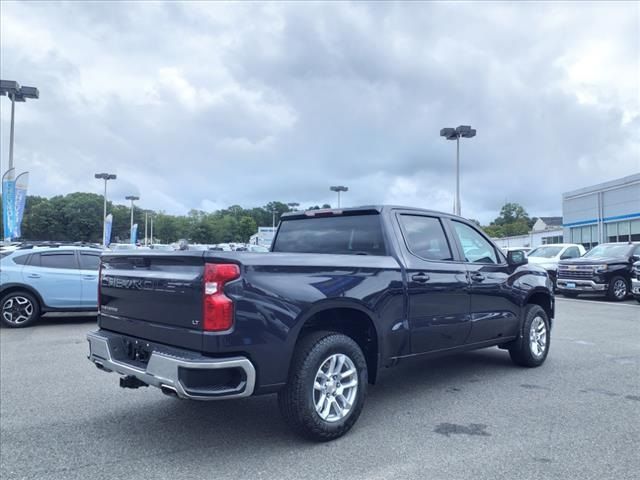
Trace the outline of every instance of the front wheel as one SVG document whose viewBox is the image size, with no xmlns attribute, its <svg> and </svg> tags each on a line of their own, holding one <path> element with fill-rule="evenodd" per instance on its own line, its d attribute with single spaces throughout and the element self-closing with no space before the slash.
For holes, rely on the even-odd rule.
<svg viewBox="0 0 640 480">
<path fill-rule="evenodd" d="M 512 361 L 518 365 L 528 367 L 537 367 L 543 364 L 548 354 L 550 345 L 550 338 L 549 319 L 544 309 L 538 305 L 532 304 L 526 307 L 522 338 L 516 341 L 509 350 Z"/>
<path fill-rule="evenodd" d="M 303 338 L 295 350 L 287 384 L 278 394 L 278 401 L 281 412 L 286 422 L 299 434 L 307 438 L 318 441 L 328 441 L 338 438 L 350 430 L 357 420 L 364 405 L 367 383 L 367 364 L 361 349 L 355 341 L 349 337 L 335 332 L 313 332 Z"/>
<path fill-rule="evenodd" d="M 11 328 L 21 328 L 31 326 L 38 320 L 40 312 L 38 301 L 29 292 L 17 291 L 5 295 L 0 303 L 1 307 L 0 318 L 4 325 Z"/>
<path fill-rule="evenodd" d="M 628 287 L 627 282 L 624 278 L 620 276 L 616 276 L 610 281 L 609 288 L 607 294 L 608 299 L 615 301 L 621 301 L 625 299 L 629 291 Z"/>
</svg>

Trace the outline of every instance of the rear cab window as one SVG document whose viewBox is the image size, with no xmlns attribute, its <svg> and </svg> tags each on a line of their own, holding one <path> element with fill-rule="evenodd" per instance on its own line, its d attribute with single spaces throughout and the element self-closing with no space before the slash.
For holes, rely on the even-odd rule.
<svg viewBox="0 0 640 480">
<path fill-rule="evenodd" d="M 334 254 L 367 255 L 374 255 L 383 256 L 387 254 L 382 228 L 380 214 L 359 214 L 357 215 L 335 215 L 318 217 L 283 219 L 278 230 L 271 252 Z"/>
</svg>

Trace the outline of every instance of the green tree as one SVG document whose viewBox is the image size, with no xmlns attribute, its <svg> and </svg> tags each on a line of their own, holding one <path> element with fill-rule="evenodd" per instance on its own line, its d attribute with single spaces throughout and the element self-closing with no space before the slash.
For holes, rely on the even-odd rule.
<svg viewBox="0 0 640 480">
<path fill-rule="evenodd" d="M 500 237 L 528 234 L 530 228 L 531 220 L 526 211 L 519 203 L 509 202 L 501 207 L 500 215 L 489 225 L 482 228 L 489 236 L 501 238 Z"/>
</svg>

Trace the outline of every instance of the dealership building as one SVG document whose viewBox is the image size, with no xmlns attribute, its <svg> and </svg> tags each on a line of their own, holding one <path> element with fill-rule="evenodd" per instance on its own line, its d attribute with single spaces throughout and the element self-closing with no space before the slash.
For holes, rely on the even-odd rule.
<svg viewBox="0 0 640 480">
<path fill-rule="evenodd" d="M 563 216 L 563 237 L 565 242 L 582 244 L 587 249 L 591 248 L 599 243 L 614 242 L 640 241 L 640 173 L 618 179 L 564 193 L 562 206 Z"/>
<path fill-rule="evenodd" d="M 530 233 L 523 235 L 494 239 L 499 247 L 525 247 L 534 248 L 541 245 L 557 243 L 573 243 L 582 244 L 587 250 L 600 243 L 615 242 L 640 241 L 640 173 L 565 193 L 562 197 L 562 215 L 561 222 L 557 222 L 557 217 L 543 217 L 537 221 Z"/>
</svg>

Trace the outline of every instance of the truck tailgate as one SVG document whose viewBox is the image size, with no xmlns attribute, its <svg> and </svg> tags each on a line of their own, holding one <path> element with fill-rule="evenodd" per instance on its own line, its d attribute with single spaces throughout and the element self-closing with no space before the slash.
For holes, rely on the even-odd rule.
<svg viewBox="0 0 640 480">
<path fill-rule="evenodd" d="M 101 316 L 101 326 L 132 324 L 136 322 L 169 327 L 176 329 L 198 331 L 202 331 L 202 298 L 204 262 L 201 251 L 196 255 L 164 255 L 151 252 L 149 253 L 103 255 L 101 271 L 99 308 Z"/>
</svg>

